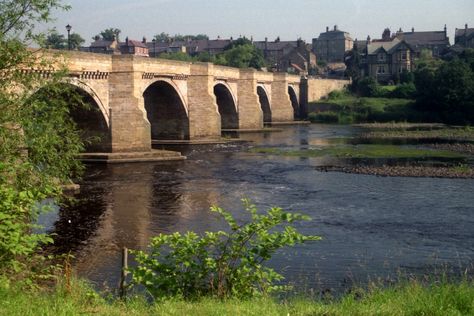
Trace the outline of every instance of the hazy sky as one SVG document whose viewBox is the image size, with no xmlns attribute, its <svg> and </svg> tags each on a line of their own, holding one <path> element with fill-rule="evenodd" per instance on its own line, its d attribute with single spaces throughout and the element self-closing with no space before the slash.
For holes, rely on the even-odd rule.
<svg viewBox="0 0 474 316">
<path fill-rule="evenodd" d="M 332 28 L 337 24 L 339 29 L 349 32 L 353 38 L 364 39 L 369 35 L 373 38 L 380 38 L 384 28 L 389 27 L 393 32 L 401 28 L 408 32 L 413 26 L 417 31 L 442 30 L 446 23 L 448 30 L 448 35 L 453 43 L 455 28 L 463 28 L 466 22 L 474 28 L 474 0 L 252 0 L 68 0 L 64 0 L 73 7 L 69 12 L 56 12 L 56 20 L 52 25 L 65 34 L 65 25 L 69 24 L 73 26 L 73 30 L 82 36 L 88 44 L 93 36 L 108 27 L 121 28 L 121 38 L 141 39 L 145 35 L 150 41 L 154 35 L 163 32 L 171 34 L 193 34 L 204 33 L 215 39 L 219 34 L 222 38 L 237 37 L 241 34 L 261 41 L 266 37 L 272 40 L 279 36 L 284 40 L 296 40 L 299 36 L 309 42 L 328 26 Z"/>
</svg>

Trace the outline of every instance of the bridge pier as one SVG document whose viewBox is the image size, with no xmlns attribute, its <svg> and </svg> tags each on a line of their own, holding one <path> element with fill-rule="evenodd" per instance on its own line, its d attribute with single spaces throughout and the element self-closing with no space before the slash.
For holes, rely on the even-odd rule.
<svg viewBox="0 0 474 316">
<path fill-rule="evenodd" d="M 285 73 L 274 73 L 273 78 L 271 85 L 272 96 L 271 100 L 272 118 L 272 122 L 289 122 L 294 120 L 294 113 L 293 109 L 288 92 L 288 75 Z"/>
<path fill-rule="evenodd" d="M 214 80 L 213 71 L 214 65 L 209 63 L 198 63 L 190 65 L 191 73 L 187 81 L 188 109 L 190 132 L 190 140 L 196 140 L 205 139 L 216 140 L 220 139 L 221 133 L 221 125 L 220 116 L 217 109 L 216 98 L 214 95 Z"/>
<path fill-rule="evenodd" d="M 263 114 L 257 92 L 257 85 L 256 70 L 250 69 L 240 69 L 240 78 L 238 82 L 238 99 L 239 129 L 263 129 Z"/>
<path fill-rule="evenodd" d="M 150 125 L 146 117 L 143 97 L 139 88 L 136 84 L 139 76 L 134 70 L 133 56 L 121 55 L 117 56 L 112 56 L 112 71 L 109 77 L 109 96 L 111 143 L 112 152 L 145 152 L 151 150 L 151 138 Z"/>
</svg>

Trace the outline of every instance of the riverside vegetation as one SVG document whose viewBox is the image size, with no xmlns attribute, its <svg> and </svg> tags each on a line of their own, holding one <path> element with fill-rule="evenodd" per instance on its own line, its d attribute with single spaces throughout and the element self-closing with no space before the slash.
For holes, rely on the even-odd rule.
<svg viewBox="0 0 474 316">
<path fill-rule="evenodd" d="M 0 315 L 77 315 L 84 314 L 107 315 L 145 315 L 149 314 L 178 315 L 193 313 L 200 315 L 253 314 L 295 315 L 320 314 L 408 314 L 453 315 L 474 313 L 474 284 L 466 277 L 465 281 L 456 282 L 447 280 L 441 283 L 412 281 L 385 289 L 372 287 L 364 291 L 357 290 L 339 299 L 297 299 L 279 302 L 266 294 L 279 289 L 274 282 L 282 279 L 279 274 L 263 265 L 279 247 L 318 239 L 318 237 L 301 235 L 291 226 L 295 221 L 307 219 L 301 215 L 287 213 L 276 207 L 265 214 L 257 213 L 254 207 L 248 204 L 251 220 L 247 225 L 238 224 L 228 213 L 218 208 L 213 210 L 224 217 L 230 225 L 230 232 L 208 233 L 200 237 L 192 233 L 185 234 L 161 235 L 152 240 L 151 252 L 136 252 L 138 267 L 132 270 L 134 283 L 146 288 L 156 301 L 150 302 L 144 292 L 132 292 L 122 300 L 106 294 L 102 296 L 82 280 L 73 277 L 68 264 L 58 264 L 58 258 L 47 257 L 41 250 L 44 245 L 53 242 L 50 235 L 34 233 L 35 221 L 39 213 L 47 210 L 38 203 L 48 198 L 60 203 L 63 197 L 62 186 L 80 175 L 82 167 L 75 158 L 84 147 L 78 130 L 70 116 L 71 106 L 83 106 L 81 98 L 74 89 L 65 92 L 63 83 L 66 70 L 53 73 L 49 79 L 21 70 L 40 67 L 49 70 L 53 62 L 42 57 L 42 52 L 28 49 L 26 44 L 41 41 L 43 36 L 34 32 L 36 23 L 49 22 L 51 9 L 68 9 L 58 0 L 10 0 L 0 2 L 0 119 L 0 271 Z M 288 224 L 285 228 L 274 230 L 280 224 Z M 39 91 L 31 96 L 30 91 Z"/>
</svg>

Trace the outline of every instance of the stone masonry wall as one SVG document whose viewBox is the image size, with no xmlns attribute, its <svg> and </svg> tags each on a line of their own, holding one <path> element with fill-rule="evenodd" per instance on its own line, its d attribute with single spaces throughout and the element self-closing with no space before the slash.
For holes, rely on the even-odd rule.
<svg viewBox="0 0 474 316">
<path fill-rule="evenodd" d="M 337 90 L 341 90 L 351 82 L 348 80 L 323 79 L 322 79 L 311 78 L 307 79 L 308 85 L 308 97 L 307 102 L 313 102 L 321 100 L 321 98 L 325 97 L 332 91 Z"/>
</svg>

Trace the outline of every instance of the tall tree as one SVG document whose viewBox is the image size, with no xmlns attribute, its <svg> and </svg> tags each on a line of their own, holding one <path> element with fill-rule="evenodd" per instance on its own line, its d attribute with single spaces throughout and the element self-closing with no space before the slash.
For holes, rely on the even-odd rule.
<svg viewBox="0 0 474 316">
<path fill-rule="evenodd" d="M 43 45 L 45 48 L 56 49 L 64 49 L 68 47 L 67 39 L 65 38 L 63 34 L 59 34 L 56 30 L 54 30 L 49 34 L 48 34 L 46 39 Z"/>
<path fill-rule="evenodd" d="M 70 40 L 71 49 L 76 50 L 78 50 L 85 41 L 78 33 L 71 33 L 73 34 L 70 34 L 69 42 Z M 67 40 L 66 38 L 66 42 L 67 44 Z"/>
<path fill-rule="evenodd" d="M 117 28 L 111 28 L 113 27 L 109 28 L 108 28 L 100 32 L 99 36 L 103 39 L 109 41 L 115 40 L 119 41 L 119 36 L 121 32 L 121 30 Z"/>
</svg>

